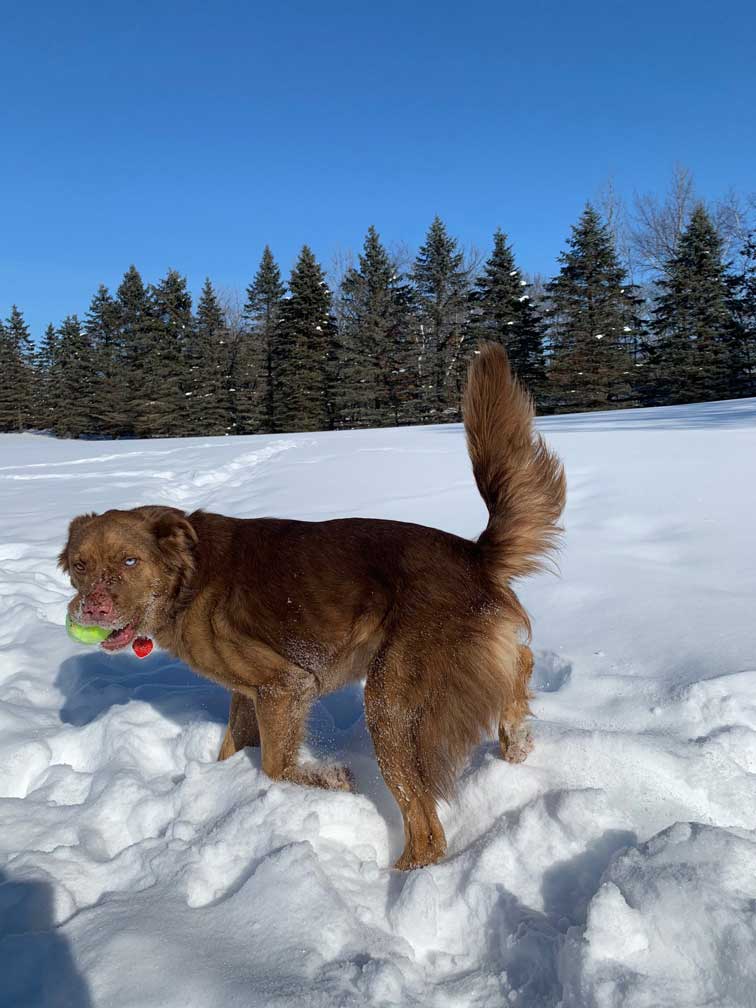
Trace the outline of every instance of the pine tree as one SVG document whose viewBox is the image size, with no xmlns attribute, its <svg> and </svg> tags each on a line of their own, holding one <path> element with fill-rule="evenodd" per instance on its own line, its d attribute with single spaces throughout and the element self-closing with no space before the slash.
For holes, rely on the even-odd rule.
<svg viewBox="0 0 756 1008">
<path fill-rule="evenodd" d="M 511 248 L 500 229 L 494 234 L 494 247 L 481 275 L 476 281 L 472 301 L 475 314 L 474 331 L 476 338 L 497 342 L 505 346 L 512 365 L 519 377 L 537 397 L 544 391 L 545 373 L 542 324 L 528 292 L 529 286 L 517 268 Z"/>
<path fill-rule="evenodd" d="M 198 304 L 195 323 L 190 335 L 184 361 L 185 372 L 184 385 L 188 393 L 185 432 L 194 435 L 222 435 L 234 433 L 230 397 L 228 333 L 221 307 L 209 278 L 204 283 Z"/>
<path fill-rule="evenodd" d="M 180 436 L 186 433 L 187 416 L 186 403 L 190 390 L 185 388 L 184 363 L 186 349 L 192 338 L 193 321 L 191 296 L 188 292 L 186 278 L 170 269 L 165 278 L 149 289 L 151 351 L 145 361 L 146 365 L 142 372 L 142 394 L 138 401 L 140 408 L 137 433 L 141 436 Z"/>
<path fill-rule="evenodd" d="M 21 356 L 18 349 L 12 341 L 4 323 L 0 319 L 0 431 L 4 432 L 24 430 L 24 405 L 18 393 L 17 380 L 22 368 Z"/>
<path fill-rule="evenodd" d="M 236 355 L 234 371 L 239 432 L 250 433 L 270 432 L 274 430 L 276 377 L 275 370 L 281 354 L 281 320 L 284 304 L 285 288 L 281 281 L 280 270 L 269 247 L 266 244 L 258 270 L 252 282 L 247 288 L 247 299 L 244 309 L 244 316 L 250 324 Z"/>
<path fill-rule="evenodd" d="M 747 238 L 741 252 L 742 267 L 737 276 L 732 279 L 731 286 L 736 323 L 731 376 L 731 394 L 735 397 L 756 396 L 756 232 L 752 232 Z"/>
<path fill-rule="evenodd" d="M 335 327 L 331 311 L 332 298 L 322 270 L 309 247 L 304 246 L 292 271 L 289 284 L 290 296 L 284 303 L 281 320 L 281 340 L 274 365 L 273 418 L 275 431 L 312 431 L 329 429 L 333 422 L 332 386 L 333 382 L 332 364 Z"/>
<path fill-rule="evenodd" d="M 425 242 L 418 252 L 412 273 L 416 292 L 418 315 L 419 371 L 424 403 L 423 416 L 428 422 L 459 418 L 460 389 L 468 356 L 472 348 L 467 322 L 470 276 L 464 265 L 464 258 L 455 239 L 449 236 L 442 221 L 436 216 L 428 231 Z"/>
<path fill-rule="evenodd" d="M 92 347 L 85 330 L 76 315 L 66 317 L 59 328 L 57 335 L 55 370 L 55 390 L 59 403 L 52 429 L 57 436 L 72 438 L 99 433 L 96 404 L 97 398 L 96 376 L 92 368 Z"/>
<path fill-rule="evenodd" d="M 416 350 L 412 337 L 411 290 L 398 275 L 398 271 L 382 244 L 375 228 L 371 226 L 367 233 L 358 267 L 349 269 L 344 276 L 341 287 L 342 320 L 341 325 L 338 382 L 336 392 L 340 427 L 372 427 L 410 423 L 414 420 L 417 396 Z"/>
<path fill-rule="evenodd" d="M 58 336 L 54 326 L 51 322 L 45 330 L 45 334 L 35 357 L 35 424 L 45 430 L 53 430 L 58 424 L 60 412 L 65 408 L 59 386 L 59 359 Z"/>
<path fill-rule="evenodd" d="M 627 346 L 640 326 L 638 311 L 640 301 L 619 262 L 609 230 L 593 207 L 589 203 L 572 231 L 567 250 L 560 255 L 561 268 L 559 274 L 547 284 L 550 358 L 547 375 L 553 407 L 557 412 L 610 409 L 634 404 L 634 363 Z"/>
<path fill-rule="evenodd" d="M 129 405 L 132 395 L 124 380 L 124 349 L 121 344 L 121 308 L 118 300 L 114 299 L 104 285 L 100 285 L 91 302 L 84 326 L 92 352 L 92 371 L 95 376 L 96 399 L 94 403 L 95 415 L 99 434 L 109 437 L 117 437 L 128 432 L 130 427 Z"/>
<path fill-rule="evenodd" d="M 731 392 L 731 377 L 735 344 L 735 327 L 729 278 L 723 261 L 721 240 L 705 208 L 699 204 L 694 210 L 687 226 L 680 237 L 676 251 L 665 263 L 658 285 L 660 293 L 654 309 L 651 328 L 654 336 L 649 366 L 650 380 L 646 399 L 649 404 L 695 402 L 726 398 Z"/>
<path fill-rule="evenodd" d="M 0 413 L 0 431 L 21 431 L 35 425 L 34 393 L 34 348 L 28 328 L 20 311 L 14 304 L 5 323 L 0 322 Z"/>
<path fill-rule="evenodd" d="M 147 412 L 145 400 L 145 383 L 149 380 L 154 348 L 153 341 L 153 323 L 152 308 L 147 290 L 136 267 L 132 264 L 125 274 L 116 294 L 120 319 L 118 340 L 122 373 L 121 379 L 126 401 L 125 420 L 126 434 L 134 435 L 148 426 L 143 413 Z"/>
</svg>

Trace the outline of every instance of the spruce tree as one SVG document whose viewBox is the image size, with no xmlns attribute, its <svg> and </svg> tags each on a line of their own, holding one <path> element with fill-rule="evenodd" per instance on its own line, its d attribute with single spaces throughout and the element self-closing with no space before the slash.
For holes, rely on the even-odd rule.
<svg viewBox="0 0 756 1008">
<path fill-rule="evenodd" d="M 263 433 L 275 430 L 275 409 L 276 367 L 282 354 L 281 339 L 281 321 L 284 304 L 285 287 L 282 283 L 279 268 L 268 245 L 266 244 L 256 276 L 247 288 L 247 298 L 244 309 L 244 317 L 249 324 L 236 353 L 233 369 L 237 418 L 240 433 Z"/>
<path fill-rule="evenodd" d="M 65 407 L 59 382 L 60 376 L 58 342 L 58 335 L 54 326 L 51 322 L 47 327 L 43 339 L 35 356 L 35 424 L 45 430 L 53 430 L 57 425 L 60 413 Z"/>
<path fill-rule="evenodd" d="M 736 318 L 736 325 L 731 373 L 731 394 L 735 397 L 756 396 L 756 232 L 752 232 L 747 238 L 741 252 L 742 267 L 737 276 L 732 279 L 733 306 Z"/>
<path fill-rule="evenodd" d="M 658 284 L 659 294 L 653 313 L 651 327 L 654 337 L 649 365 L 649 381 L 646 398 L 649 404 L 696 402 L 726 398 L 731 392 L 735 330 L 730 284 L 726 267 L 722 260 L 722 243 L 704 206 L 699 203 L 694 210 L 687 226 L 681 235 L 675 252 L 665 263 Z"/>
<path fill-rule="evenodd" d="M 440 218 L 436 217 L 428 230 L 425 242 L 418 252 L 412 272 L 416 293 L 419 354 L 419 376 L 424 404 L 423 417 L 426 421 L 437 421 L 459 418 L 460 389 L 468 356 L 472 348 L 467 324 L 470 277 L 456 240 L 450 236 Z"/>
<path fill-rule="evenodd" d="M 476 281 L 472 301 L 475 318 L 473 327 L 476 338 L 484 339 L 502 344 L 507 351 L 511 363 L 518 376 L 537 398 L 544 390 L 545 372 L 542 323 L 530 297 L 529 286 L 517 268 L 511 248 L 500 229 L 494 234 L 494 247 L 481 275 Z"/>
<path fill-rule="evenodd" d="M 52 429 L 57 436 L 72 438 L 99 433 L 96 402 L 98 395 L 96 374 L 92 371 L 92 347 L 86 332 L 76 315 L 66 317 L 58 329 L 55 354 L 55 390 L 59 403 Z"/>
<path fill-rule="evenodd" d="M 417 394 L 416 347 L 412 338 L 411 289 L 399 276 L 397 267 L 384 248 L 375 229 L 372 225 L 367 233 L 358 266 L 347 270 L 341 285 L 342 320 L 341 324 L 338 377 L 335 395 L 338 405 L 339 425 L 347 428 L 395 425 L 414 422 Z"/>
<path fill-rule="evenodd" d="M 209 278 L 204 283 L 198 304 L 195 323 L 190 335 L 184 358 L 185 374 L 183 387 L 191 394 L 187 397 L 185 433 L 199 436 L 234 434 L 230 397 L 228 332 L 221 307 Z"/>
<path fill-rule="evenodd" d="M 117 437 L 130 431 L 129 403 L 133 394 L 128 390 L 124 366 L 125 353 L 121 341 L 121 309 L 118 300 L 114 299 L 104 285 L 100 285 L 90 304 L 84 325 L 92 353 L 92 371 L 96 376 L 94 409 L 99 434 L 109 437 Z"/>
<path fill-rule="evenodd" d="M 193 320 L 191 296 L 188 291 L 186 279 L 175 270 L 169 270 L 166 276 L 149 290 L 150 312 L 150 336 L 152 348 L 144 362 L 137 433 L 141 436 L 180 436 L 187 433 L 187 418 L 186 401 L 191 390 L 185 387 L 184 365 L 186 349 L 192 339 Z"/>
<path fill-rule="evenodd" d="M 329 429 L 332 425 L 334 408 L 332 398 L 333 373 L 332 369 L 335 327 L 331 311 L 332 298 L 323 271 L 310 248 L 304 245 L 292 271 L 289 284 L 290 296 L 283 305 L 281 321 L 281 340 L 274 364 L 273 417 L 275 431 L 313 431 Z"/>
<path fill-rule="evenodd" d="M 0 319 L 0 431 L 4 432 L 24 430 L 24 413 L 25 407 L 21 397 L 18 393 L 18 378 L 22 370 L 22 360 L 17 347 L 12 341 L 4 323 Z"/>
<path fill-rule="evenodd" d="M 145 396 L 145 384 L 149 381 L 154 349 L 152 308 L 147 290 L 137 269 L 133 264 L 126 272 L 116 294 L 119 313 L 119 330 L 118 341 L 122 371 L 121 380 L 125 395 L 125 434 L 135 435 L 146 428 L 146 418 L 142 415 L 148 411 Z"/>
<path fill-rule="evenodd" d="M 618 260 L 610 231 L 589 203 L 572 231 L 567 250 L 558 257 L 562 264 L 559 274 L 547 284 L 550 357 L 547 376 L 552 407 L 558 412 L 605 409 L 634 405 L 635 366 L 627 346 L 641 325 L 638 315 L 640 301 Z"/>
<path fill-rule="evenodd" d="M 34 391 L 34 346 L 22 314 L 14 304 L 4 325 L 0 322 L 0 412 L 0 430 L 22 431 L 35 425 Z"/>
</svg>

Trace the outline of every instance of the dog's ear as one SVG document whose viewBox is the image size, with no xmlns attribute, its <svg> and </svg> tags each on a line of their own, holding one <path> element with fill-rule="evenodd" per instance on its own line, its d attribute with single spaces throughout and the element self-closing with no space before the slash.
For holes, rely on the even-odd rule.
<svg viewBox="0 0 756 1008">
<path fill-rule="evenodd" d="M 69 553 L 72 540 L 78 532 L 79 532 L 94 519 L 99 516 L 93 512 L 78 516 L 72 520 L 69 526 L 68 534 L 66 543 L 58 558 L 58 565 L 66 574 L 70 573 Z"/>
<path fill-rule="evenodd" d="M 161 554 L 167 566 L 176 573 L 186 574 L 194 569 L 195 548 L 198 541 L 197 533 L 184 513 L 177 509 L 167 508 L 154 508 L 153 514 L 149 516 L 151 520 L 151 530 Z"/>
</svg>

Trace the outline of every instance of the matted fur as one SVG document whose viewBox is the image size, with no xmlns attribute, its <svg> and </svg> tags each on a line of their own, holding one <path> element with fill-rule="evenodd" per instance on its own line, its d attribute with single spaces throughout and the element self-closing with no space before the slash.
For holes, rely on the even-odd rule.
<svg viewBox="0 0 756 1008">
<path fill-rule="evenodd" d="M 402 522 L 354 519 L 310 523 L 266 518 L 249 520 L 155 506 L 83 516 L 73 521 L 60 560 L 78 592 L 69 607 L 74 618 L 94 608 L 83 603 L 96 598 L 122 642 L 130 632 L 148 636 L 205 675 L 233 690 L 229 722 L 219 756 L 226 759 L 244 746 L 261 744 L 263 770 L 274 778 L 331 788 L 350 788 L 350 777 L 343 767 L 302 766 L 298 759 L 309 708 L 316 697 L 364 677 L 366 718 L 383 775 L 403 814 L 406 843 L 397 867 L 408 868 L 437 861 L 446 848 L 435 802 L 452 794 L 457 772 L 475 742 L 498 727 L 503 757 L 514 762 L 526 757 L 530 742 L 523 721 L 528 712 L 528 682 L 533 658 L 518 637 L 529 622 L 509 583 L 510 579 L 537 570 L 554 541 L 565 494 L 561 465 L 533 432 L 531 399 L 514 378 L 502 348 L 484 345 L 471 365 L 464 403 L 465 424 L 475 478 L 489 510 L 489 524 L 477 543 L 434 529 Z"/>
</svg>

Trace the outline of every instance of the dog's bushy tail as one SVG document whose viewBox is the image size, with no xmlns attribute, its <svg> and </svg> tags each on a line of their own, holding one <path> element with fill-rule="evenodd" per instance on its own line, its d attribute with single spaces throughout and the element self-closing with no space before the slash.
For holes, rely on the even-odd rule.
<svg viewBox="0 0 756 1008">
<path fill-rule="evenodd" d="M 464 423 L 475 480 L 489 512 L 489 521 L 478 542 L 484 561 L 495 581 L 506 590 L 511 579 L 529 575 L 543 568 L 550 552 L 555 548 L 561 530 L 557 523 L 565 504 L 566 484 L 563 467 L 557 456 L 548 449 L 533 427 L 534 405 L 531 396 L 513 374 L 505 351 L 499 344 L 482 343 L 470 366 L 463 402 Z"/>
</svg>

